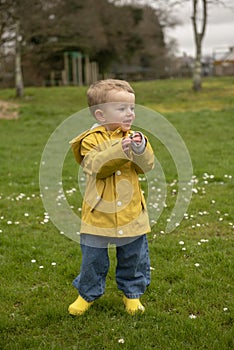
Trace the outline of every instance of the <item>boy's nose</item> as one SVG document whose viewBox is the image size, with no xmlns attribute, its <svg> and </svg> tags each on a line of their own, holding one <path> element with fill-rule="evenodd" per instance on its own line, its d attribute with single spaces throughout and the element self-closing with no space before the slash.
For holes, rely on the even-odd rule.
<svg viewBox="0 0 234 350">
<path fill-rule="evenodd" d="M 130 115 L 134 114 L 133 110 L 129 107 L 127 110 L 127 114 Z"/>
</svg>

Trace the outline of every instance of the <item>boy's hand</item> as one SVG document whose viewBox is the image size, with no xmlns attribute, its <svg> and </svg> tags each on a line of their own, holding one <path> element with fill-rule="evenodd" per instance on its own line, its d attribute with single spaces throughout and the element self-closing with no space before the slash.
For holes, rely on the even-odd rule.
<svg viewBox="0 0 234 350">
<path fill-rule="evenodd" d="M 132 137 L 131 139 L 136 143 L 137 143 L 137 144 L 142 142 L 142 135 L 140 133 L 136 132 L 135 132 Z"/>
<path fill-rule="evenodd" d="M 142 134 L 139 132 L 134 132 L 134 134 L 130 136 L 123 139 L 122 140 L 122 147 L 127 156 L 129 156 L 130 152 L 130 149 L 139 154 L 140 154 L 144 151 L 145 147 L 145 140 L 143 134 Z"/>
<path fill-rule="evenodd" d="M 125 155 L 129 156 L 129 152 L 131 147 L 132 139 L 129 137 L 125 137 L 127 138 L 123 138 L 122 141 L 122 145 L 123 151 L 127 154 Z"/>
</svg>

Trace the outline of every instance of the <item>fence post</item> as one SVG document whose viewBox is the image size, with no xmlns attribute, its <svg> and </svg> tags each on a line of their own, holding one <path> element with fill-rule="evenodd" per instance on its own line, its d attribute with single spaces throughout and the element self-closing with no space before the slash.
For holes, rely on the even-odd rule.
<svg viewBox="0 0 234 350">
<path fill-rule="evenodd" d="M 63 81 L 64 85 L 69 85 L 69 60 L 68 53 L 66 52 L 64 52 L 64 68 Z"/>
<path fill-rule="evenodd" d="M 78 66 L 78 85 L 81 86 L 83 85 L 83 76 L 82 61 L 82 55 L 79 51 L 78 54 L 78 59 L 77 57 Z"/>
</svg>

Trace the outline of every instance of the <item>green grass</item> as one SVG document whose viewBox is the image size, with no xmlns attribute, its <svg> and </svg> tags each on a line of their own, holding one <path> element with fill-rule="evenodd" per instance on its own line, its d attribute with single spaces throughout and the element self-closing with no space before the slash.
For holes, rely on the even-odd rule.
<svg viewBox="0 0 234 350">
<path fill-rule="evenodd" d="M 76 292 L 70 284 L 78 272 L 81 258 L 78 244 L 64 236 L 50 221 L 44 223 L 45 213 L 39 191 L 39 169 L 42 152 L 49 137 L 58 125 L 69 116 L 86 107 L 85 88 L 26 88 L 23 101 L 15 100 L 13 90 L 0 90 L 0 99 L 20 104 L 20 118 L 16 120 L 0 120 L 0 177 L 0 349 L 58 349 L 67 350 L 84 349 L 111 350 L 115 349 L 142 350 L 208 349 L 212 350 L 233 349 L 234 345 L 233 319 L 234 311 L 233 293 L 234 203 L 233 199 L 234 181 L 233 151 L 234 147 L 234 78 L 221 78 L 205 80 L 201 94 L 192 93 L 190 80 L 177 80 L 134 83 L 138 103 L 162 113 L 176 128 L 185 142 L 192 160 L 195 180 L 193 197 L 184 219 L 178 228 L 169 234 L 165 234 L 165 227 L 175 202 L 177 186 L 172 184 L 177 177 L 176 169 L 168 153 L 160 143 L 155 142 L 156 154 L 165 172 L 167 183 L 167 205 L 149 236 L 152 272 L 152 283 L 142 299 L 147 311 L 144 315 L 131 317 L 125 313 L 120 294 L 117 290 L 115 280 L 115 251 L 110 248 L 111 266 L 108 276 L 106 292 L 82 318 L 71 318 L 67 312 L 67 307 L 76 297 Z M 69 153 L 64 163 L 63 182 L 66 191 L 76 186 L 77 168 L 73 156 Z M 78 192 L 67 193 L 68 202 L 77 209 L 82 202 Z"/>
</svg>

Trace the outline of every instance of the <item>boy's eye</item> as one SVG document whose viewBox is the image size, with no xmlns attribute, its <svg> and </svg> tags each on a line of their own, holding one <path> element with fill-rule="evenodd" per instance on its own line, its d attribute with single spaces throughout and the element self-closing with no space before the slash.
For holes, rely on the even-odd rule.
<svg viewBox="0 0 234 350">
<path fill-rule="evenodd" d="M 124 112 L 126 109 L 130 108 L 130 109 L 133 113 L 135 111 L 135 107 L 133 106 L 129 107 L 120 107 L 119 106 L 118 111 Z"/>
</svg>

